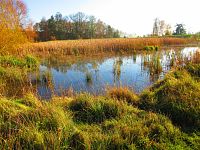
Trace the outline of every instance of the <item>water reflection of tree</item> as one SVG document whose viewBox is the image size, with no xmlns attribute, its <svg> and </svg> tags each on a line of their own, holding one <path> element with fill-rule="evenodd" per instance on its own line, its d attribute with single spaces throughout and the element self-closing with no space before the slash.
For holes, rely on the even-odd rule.
<svg viewBox="0 0 200 150">
<path fill-rule="evenodd" d="M 113 71 L 114 79 L 114 83 L 115 85 L 117 80 L 119 82 L 120 81 L 121 71 L 121 67 L 123 63 L 122 58 L 118 58 L 114 61 L 113 66 Z"/>
<path fill-rule="evenodd" d="M 59 72 L 66 73 L 67 73 L 68 70 L 81 71 L 79 72 L 85 73 L 92 69 L 95 70 L 96 73 L 98 70 L 99 65 L 103 63 L 105 59 L 99 59 L 93 58 L 92 60 L 88 60 L 86 59 L 82 60 L 81 58 L 77 59 L 67 60 L 69 59 L 64 59 L 64 60 L 60 58 L 49 57 L 49 58 L 44 60 L 41 64 L 49 68 L 52 68 Z"/>
<path fill-rule="evenodd" d="M 59 72 L 66 73 L 67 73 L 67 72 L 72 66 L 74 64 L 68 61 L 67 60 L 63 62 L 56 58 L 50 57 L 50 58 L 45 60 L 40 64 L 47 67 L 48 68 L 52 68 Z"/>
</svg>

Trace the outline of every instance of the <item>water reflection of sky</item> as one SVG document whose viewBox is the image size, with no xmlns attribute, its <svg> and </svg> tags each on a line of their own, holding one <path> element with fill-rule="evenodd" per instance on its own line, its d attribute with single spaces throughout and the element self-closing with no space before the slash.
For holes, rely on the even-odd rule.
<svg viewBox="0 0 200 150">
<path fill-rule="evenodd" d="M 62 95 L 62 91 L 72 88 L 76 92 L 82 92 L 86 91 L 94 94 L 98 94 L 104 92 L 107 86 L 127 86 L 134 89 L 137 92 L 141 92 L 145 88 L 149 86 L 156 81 L 161 78 L 163 78 L 164 74 L 170 69 L 170 63 L 172 58 L 185 57 L 190 57 L 198 49 L 194 47 L 195 48 L 185 48 L 180 51 L 172 51 L 174 50 L 165 51 L 153 52 L 149 54 L 138 54 L 127 56 L 115 56 L 101 60 L 96 59 L 88 61 L 82 60 L 70 65 L 66 65 L 65 62 L 55 66 L 51 63 L 47 65 L 44 64 L 40 66 L 40 70 L 41 74 L 45 72 L 50 72 L 52 77 L 53 87 L 53 91 L 43 82 L 37 85 L 38 92 L 41 97 L 46 98 L 51 97 L 51 94 Z M 157 66 L 162 68 L 162 70 L 158 72 L 156 69 Z"/>
</svg>

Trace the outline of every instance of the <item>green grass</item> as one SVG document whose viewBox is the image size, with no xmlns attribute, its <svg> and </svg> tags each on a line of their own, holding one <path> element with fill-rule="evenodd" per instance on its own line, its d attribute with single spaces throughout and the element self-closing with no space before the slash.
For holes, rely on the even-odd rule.
<svg viewBox="0 0 200 150">
<path fill-rule="evenodd" d="M 39 63 L 37 59 L 37 58 L 34 57 L 30 55 L 27 56 L 23 57 L 25 58 L 18 58 L 14 56 L 0 56 L 0 65 L 6 67 L 16 67 L 25 68 L 23 67 L 32 68 L 37 67 Z"/>
<path fill-rule="evenodd" d="M 97 99 L 91 96 L 86 94 L 81 94 L 83 95 L 80 95 L 74 100 L 69 104 L 69 109 L 73 112 L 74 116 L 74 121 L 86 123 L 100 123 L 106 120 L 106 119 L 110 119 L 115 118 L 120 116 L 120 111 L 122 111 L 120 108 L 118 103 L 114 101 L 111 101 L 111 99 L 108 103 L 107 100 L 103 100 L 106 98 L 97 98 Z"/>
<path fill-rule="evenodd" d="M 28 77 L 29 72 L 36 70 L 39 66 L 39 64 L 38 60 L 34 57 L 30 55 L 20 58 L 13 56 L 0 56 L 0 91 L 1 95 L 8 96 L 22 96 L 24 92 L 25 93 L 26 93 L 30 84 Z"/>
<path fill-rule="evenodd" d="M 0 148 L 9 149 L 43 149 L 47 148 L 52 149 L 198 149 L 200 137 L 197 133 L 190 134 L 182 132 L 179 128 L 172 124 L 171 120 L 167 117 L 163 115 L 154 113 L 149 111 L 141 110 L 134 106 L 122 101 L 117 101 L 108 97 L 96 97 L 86 94 L 79 95 L 74 98 L 55 98 L 50 102 L 41 102 L 36 97 L 31 94 L 27 94 L 23 99 L 14 99 L 0 98 L 0 136 L 2 140 L 0 140 Z"/>
<path fill-rule="evenodd" d="M 189 128 L 193 130 L 200 130 L 200 83 L 196 80 L 185 70 L 177 70 L 168 74 L 165 78 L 165 79 L 153 85 L 150 89 L 143 92 L 140 98 L 141 99 L 140 104 L 140 108 L 147 110 L 151 110 L 160 113 L 164 114 L 170 117 L 174 123 L 179 125 L 184 128 Z M 190 72 L 193 74 L 193 71 Z M 191 65 L 190 68 L 192 67 Z"/>
</svg>

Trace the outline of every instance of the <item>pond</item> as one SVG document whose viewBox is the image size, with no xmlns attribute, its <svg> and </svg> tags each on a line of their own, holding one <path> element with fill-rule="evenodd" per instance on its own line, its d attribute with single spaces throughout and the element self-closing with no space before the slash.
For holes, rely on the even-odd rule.
<svg viewBox="0 0 200 150">
<path fill-rule="evenodd" d="M 36 89 L 39 96 L 43 99 L 48 99 L 52 97 L 52 95 L 56 95 L 60 96 L 70 94 L 70 93 L 87 92 L 94 94 L 103 94 L 107 88 L 115 86 L 125 86 L 130 88 L 136 92 L 139 93 L 151 85 L 158 80 L 163 78 L 166 73 L 173 67 L 179 65 L 183 65 L 191 61 L 195 61 L 195 54 L 199 47 L 186 47 L 179 50 L 171 48 L 169 48 L 166 50 L 162 50 L 150 52 L 143 52 L 135 54 L 125 55 L 103 56 L 100 58 L 92 57 L 94 58 L 83 59 L 79 57 L 79 59 L 72 60 L 63 58 L 61 59 L 57 58 L 45 59 L 40 66 L 39 75 L 39 82 L 35 82 Z M 37 73 L 31 75 L 32 82 L 36 80 L 36 75 Z"/>
</svg>

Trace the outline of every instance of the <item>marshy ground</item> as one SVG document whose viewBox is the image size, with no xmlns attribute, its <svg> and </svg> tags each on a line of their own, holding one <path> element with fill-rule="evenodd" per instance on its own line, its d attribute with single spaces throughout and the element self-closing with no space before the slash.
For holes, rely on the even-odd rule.
<svg viewBox="0 0 200 150">
<path fill-rule="evenodd" d="M 39 100 L 32 94 L 27 94 L 22 98 L 11 98 L 1 97 L 0 104 L 1 118 L 1 127 L 0 134 L 2 138 L 0 141 L 1 149 L 46 149 L 44 148 L 56 149 L 131 149 L 199 149 L 200 137 L 199 138 L 200 120 L 200 102 L 199 65 L 189 65 L 189 66 L 172 71 L 162 80 L 153 85 L 152 87 L 138 95 L 135 94 L 127 88 L 118 88 L 110 89 L 105 96 L 93 96 L 89 94 L 81 94 L 70 97 L 55 97 L 49 102 Z"/>
<path fill-rule="evenodd" d="M 64 94 L 59 96 L 55 94 L 51 96 L 49 101 L 39 99 L 37 92 L 37 85 L 42 82 L 50 88 L 54 88 L 52 82 L 52 75 L 46 72 L 41 76 L 35 78 L 34 83 L 30 79 L 30 73 L 39 71 L 40 62 L 49 66 L 48 61 L 43 61 L 41 54 L 47 54 L 47 60 L 55 54 L 60 53 L 54 49 L 47 49 L 39 54 L 37 49 L 32 55 L 22 54 L 25 56 L 13 55 L 0 57 L 0 93 L 0 149 L 99 149 L 200 149 L 200 143 L 200 75 L 199 54 L 196 53 L 188 59 L 184 59 L 181 55 L 177 55 L 169 62 L 170 70 L 163 78 L 157 81 L 152 85 L 139 93 L 136 93 L 127 87 L 109 87 L 103 95 L 95 95 L 87 93 L 74 93 L 73 89 L 69 90 L 66 95 Z M 148 69 L 150 74 L 155 74 L 159 72 L 160 66 L 157 59 L 151 59 L 147 56 L 145 56 L 142 63 Z M 112 66 L 112 73 L 117 75 L 121 73 L 120 66 L 123 60 L 117 59 Z M 94 80 L 89 72 L 86 71 L 84 81 L 92 84 Z M 149 47 L 142 45 L 145 51 L 160 51 L 151 47 L 152 43 Z M 61 65 L 55 62 L 54 65 L 64 70 L 66 69 L 59 66 Z M 134 55 L 131 59 L 134 61 Z M 119 55 L 127 55 L 125 53 Z M 81 59 L 77 56 L 72 56 Z M 76 62 L 76 59 L 71 60 Z"/>
</svg>

